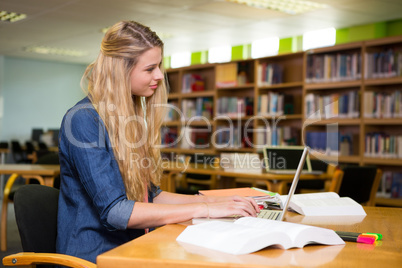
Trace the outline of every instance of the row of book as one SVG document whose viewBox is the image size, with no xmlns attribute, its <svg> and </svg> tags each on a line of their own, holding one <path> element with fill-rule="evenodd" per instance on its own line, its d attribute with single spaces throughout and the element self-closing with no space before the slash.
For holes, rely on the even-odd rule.
<svg viewBox="0 0 402 268">
<path fill-rule="evenodd" d="M 176 102 L 169 101 L 168 104 L 167 113 L 164 120 L 166 122 L 175 121 L 180 119 L 180 116 L 181 112 L 178 106 L 178 103 Z"/>
<path fill-rule="evenodd" d="M 192 73 L 187 73 L 189 74 L 184 74 L 182 78 L 182 93 L 187 93 L 200 91 L 204 91 L 205 89 L 205 78 L 198 74 Z"/>
<path fill-rule="evenodd" d="M 177 148 L 178 146 L 178 131 L 177 127 L 162 127 L 161 130 L 161 141 L 162 145 L 166 148 Z"/>
<path fill-rule="evenodd" d="M 245 131 L 244 127 L 234 126 L 235 127 L 223 126 L 218 126 L 216 132 L 216 148 L 223 149 L 234 149 L 249 148 L 253 148 L 253 135 L 252 131 Z"/>
<path fill-rule="evenodd" d="M 256 146 L 261 148 L 266 145 L 269 146 L 274 146 L 279 145 L 281 146 L 296 145 L 298 140 L 300 130 L 289 126 L 277 127 L 264 126 L 260 126 L 255 129 L 256 137 Z"/>
<path fill-rule="evenodd" d="M 200 116 L 206 119 L 212 119 L 213 115 L 213 99 L 210 97 L 197 97 L 199 98 L 191 99 L 183 99 L 182 102 L 182 113 L 185 120 L 188 120 L 195 117 L 199 117 L 201 120 Z"/>
<path fill-rule="evenodd" d="M 268 86 L 270 85 L 283 83 L 283 80 L 284 66 L 279 64 L 267 63 L 262 63 L 258 65 L 257 73 L 257 77 L 258 85 L 261 86 Z"/>
<path fill-rule="evenodd" d="M 180 148 L 185 149 L 206 149 L 211 147 L 211 139 L 212 133 L 206 128 L 195 128 L 186 126 L 182 128 L 182 133 L 183 135 L 180 140 L 179 143 Z"/>
<path fill-rule="evenodd" d="M 398 76 L 402 76 L 402 52 L 390 48 L 380 52 L 370 53 L 365 53 L 365 78 L 385 78 Z"/>
<path fill-rule="evenodd" d="M 248 74 L 251 66 L 252 68 L 252 63 L 242 62 L 238 63 L 230 63 L 220 64 L 216 66 L 216 87 L 221 88 L 227 87 L 231 87 L 243 85 L 249 83 L 250 81 Z"/>
<path fill-rule="evenodd" d="M 402 117 L 402 95 L 400 90 L 396 90 L 393 92 L 380 92 L 370 91 L 364 92 L 364 116 L 367 118 L 398 118 Z"/>
<path fill-rule="evenodd" d="M 279 93 L 273 92 L 267 92 L 269 93 L 258 95 L 258 102 L 257 107 L 258 115 L 267 116 L 279 116 L 285 114 L 294 114 L 293 95 Z"/>
<path fill-rule="evenodd" d="M 376 196 L 382 198 L 402 198 L 402 172 L 398 172 L 386 171 L 383 174 Z"/>
<path fill-rule="evenodd" d="M 346 93 L 336 93 L 329 95 L 324 96 L 316 94 L 310 93 L 305 96 L 305 108 L 306 117 L 311 119 L 316 118 L 331 118 L 335 117 L 344 118 L 358 118 L 360 115 L 360 109 L 359 96 L 357 91 L 351 91 Z"/>
<path fill-rule="evenodd" d="M 325 54 L 318 54 L 308 55 L 307 59 L 306 74 L 306 83 L 313 83 L 334 82 L 343 81 L 356 80 L 361 78 L 361 54 L 356 52 L 357 53 L 347 53 Z"/>
<path fill-rule="evenodd" d="M 248 116 L 253 115 L 254 99 L 253 97 L 220 97 L 217 101 L 217 115 L 220 116 L 224 115 L 229 117 Z"/>
<path fill-rule="evenodd" d="M 365 156 L 368 157 L 391 158 L 397 158 L 402 159 L 402 135 L 392 135 L 381 132 L 372 132 L 365 135 Z"/>
<path fill-rule="evenodd" d="M 331 156 L 347 156 L 352 154 L 352 145 L 353 139 L 352 135 L 344 133 L 335 132 L 327 131 L 310 131 L 306 133 L 305 140 L 305 144 L 313 150 L 326 155 Z"/>
</svg>

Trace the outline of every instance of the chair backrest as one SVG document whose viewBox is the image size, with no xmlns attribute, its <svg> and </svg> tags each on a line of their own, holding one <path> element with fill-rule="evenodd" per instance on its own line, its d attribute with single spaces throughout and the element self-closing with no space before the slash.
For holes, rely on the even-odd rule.
<svg viewBox="0 0 402 268">
<path fill-rule="evenodd" d="M 51 187 L 40 185 L 28 185 L 21 186 L 16 192 L 14 198 L 14 207 L 16 220 L 21 239 L 22 247 L 24 252 L 49 253 L 56 253 L 57 222 L 58 202 L 59 190 Z"/>
<path fill-rule="evenodd" d="M 1 141 L 0 144 L 0 148 L 3 149 L 8 149 L 9 147 L 9 143 L 5 141 Z"/>
<path fill-rule="evenodd" d="M 348 166 L 343 169 L 344 174 L 340 184 L 338 193 L 341 197 L 345 196 L 349 197 L 353 199 L 357 202 L 361 204 L 371 205 L 371 206 L 375 205 L 375 194 L 378 188 L 381 179 L 382 171 L 374 167 Z"/>
</svg>

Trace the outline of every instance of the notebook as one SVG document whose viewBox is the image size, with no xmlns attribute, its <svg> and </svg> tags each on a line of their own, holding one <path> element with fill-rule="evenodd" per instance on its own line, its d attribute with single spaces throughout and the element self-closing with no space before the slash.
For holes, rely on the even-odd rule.
<svg viewBox="0 0 402 268">
<path fill-rule="evenodd" d="M 275 210 L 265 209 L 261 210 L 257 217 L 260 218 L 275 220 L 282 221 L 287 210 L 289 206 L 290 201 L 296 189 L 299 179 L 307 158 L 308 156 L 308 147 L 304 147 L 296 170 L 295 175 L 290 188 L 288 195 L 284 204 L 283 205 L 282 210 Z"/>
<path fill-rule="evenodd" d="M 267 146 L 263 148 L 265 169 L 268 173 L 279 174 L 294 174 L 298 168 L 299 160 L 303 154 L 304 146 Z M 302 170 L 302 174 L 321 174 L 324 172 L 317 170 L 312 170 L 310 159 L 308 154 L 306 160 L 303 166 Z"/>
</svg>

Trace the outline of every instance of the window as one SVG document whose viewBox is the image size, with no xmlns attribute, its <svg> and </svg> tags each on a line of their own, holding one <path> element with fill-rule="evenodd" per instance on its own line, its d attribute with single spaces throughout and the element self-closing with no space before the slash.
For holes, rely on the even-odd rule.
<svg viewBox="0 0 402 268">
<path fill-rule="evenodd" d="M 208 62 L 210 63 L 229 62 L 231 59 L 232 48 L 229 46 L 221 46 L 223 47 L 218 47 L 210 48 L 208 52 Z"/>
<path fill-rule="evenodd" d="M 336 36 L 336 32 L 335 28 L 326 28 L 328 29 L 324 29 L 313 31 L 307 32 L 303 34 L 303 50 L 306 50 L 314 48 L 329 46 L 331 46 L 335 45 Z"/>
<path fill-rule="evenodd" d="M 278 54 L 279 48 L 279 38 L 277 37 L 270 37 L 272 38 L 268 38 L 257 40 L 253 42 L 252 41 L 251 52 L 251 57 L 254 58 L 258 58 L 262 57 L 275 55 Z"/>
</svg>

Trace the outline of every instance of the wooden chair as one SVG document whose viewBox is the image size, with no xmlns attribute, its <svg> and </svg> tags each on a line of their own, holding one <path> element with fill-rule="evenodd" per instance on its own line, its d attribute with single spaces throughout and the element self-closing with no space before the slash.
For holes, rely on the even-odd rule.
<svg viewBox="0 0 402 268">
<path fill-rule="evenodd" d="M 179 192 L 188 193 L 198 193 L 198 189 L 217 189 L 217 175 L 207 175 L 187 173 L 185 171 L 181 176 L 179 186 Z M 211 155 L 193 155 L 186 158 L 186 162 L 191 166 L 197 168 L 213 168 L 211 169 L 219 168 L 219 157 Z M 196 189 L 190 189 L 190 185 L 196 186 Z"/>
<path fill-rule="evenodd" d="M 357 202 L 363 205 L 370 206 L 375 206 L 375 199 L 379 184 L 381 180 L 382 174 L 382 170 L 375 167 L 348 166 L 343 169 L 343 176 L 334 179 L 331 185 L 330 190 L 338 193 L 341 197 L 345 196 L 349 197 L 353 199 Z"/>
<path fill-rule="evenodd" d="M 4 188 L 3 195 L 1 217 L 1 226 L 0 231 L 1 235 L 0 244 L 1 251 L 7 251 L 7 224 L 8 204 L 14 201 L 14 195 L 18 188 L 23 185 L 16 183 L 17 179 L 21 177 L 17 174 L 12 174 L 8 179 L 6 184 Z M 37 160 L 36 164 L 59 164 L 58 154 L 53 153 L 49 154 L 43 156 Z M 32 175 L 28 176 L 22 176 L 25 184 L 36 183 L 43 185 L 45 185 L 44 179 L 40 176 Z M 60 178 L 59 176 L 55 178 L 54 185 L 57 188 L 59 188 L 60 182 Z"/>
<path fill-rule="evenodd" d="M 94 268 L 98 265 L 83 259 L 63 254 L 56 254 L 57 220 L 59 190 L 51 187 L 40 185 L 25 185 L 18 189 L 15 195 L 14 206 L 16 219 L 23 249 L 24 252 L 10 255 L 3 258 L 3 265 L 8 266 L 23 266 L 29 265 L 35 268 L 37 264 L 48 264 L 79 268 Z"/>
</svg>

